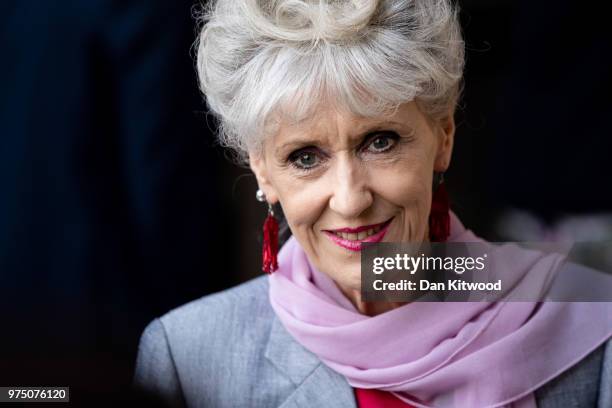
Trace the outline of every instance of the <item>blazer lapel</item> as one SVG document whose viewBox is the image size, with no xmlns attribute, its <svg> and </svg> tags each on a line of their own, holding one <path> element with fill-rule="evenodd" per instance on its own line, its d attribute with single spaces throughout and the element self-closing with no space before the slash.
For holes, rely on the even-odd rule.
<svg viewBox="0 0 612 408">
<path fill-rule="evenodd" d="M 281 405 L 280 408 L 310 408 L 314 406 L 323 406 L 333 408 L 356 408 L 356 404 L 353 390 L 344 377 L 323 364 L 318 357 L 306 349 L 291 337 L 276 316 L 273 321 L 269 339 L 265 352 L 265 356 L 278 370 L 282 372 L 296 385 L 295 389 Z"/>
</svg>

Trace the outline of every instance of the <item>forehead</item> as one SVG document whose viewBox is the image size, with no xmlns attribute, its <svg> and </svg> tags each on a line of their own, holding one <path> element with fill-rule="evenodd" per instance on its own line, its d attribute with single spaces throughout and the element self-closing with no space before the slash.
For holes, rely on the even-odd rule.
<svg viewBox="0 0 612 408">
<path fill-rule="evenodd" d="M 270 144 L 275 150 L 288 144 L 301 143 L 309 141 L 313 143 L 340 144 L 361 139 L 365 134 L 379 130 L 394 130 L 405 133 L 416 131 L 422 126 L 424 117 L 418 108 L 415 102 L 409 102 L 401 105 L 394 111 L 374 116 L 361 116 L 332 106 L 320 105 L 313 114 L 300 120 L 287 115 L 279 115 L 274 130 L 270 135 Z"/>
</svg>

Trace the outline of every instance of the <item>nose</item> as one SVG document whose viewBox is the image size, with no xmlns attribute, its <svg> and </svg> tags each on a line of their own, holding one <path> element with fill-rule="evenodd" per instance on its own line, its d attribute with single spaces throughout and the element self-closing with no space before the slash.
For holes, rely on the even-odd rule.
<svg viewBox="0 0 612 408">
<path fill-rule="evenodd" d="M 346 154 L 337 159 L 335 165 L 333 189 L 329 203 L 331 209 L 346 219 L 356 219 L 373 204 L 373 196 L 369 186 L 367 170 L 363 164 L 357 159 Z"/>
</svg>

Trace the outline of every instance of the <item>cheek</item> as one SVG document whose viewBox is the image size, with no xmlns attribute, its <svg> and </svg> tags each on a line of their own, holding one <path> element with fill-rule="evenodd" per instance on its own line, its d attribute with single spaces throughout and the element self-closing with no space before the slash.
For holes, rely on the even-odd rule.
<svg viewBox="0 0 612 408">
<path fill-rule="evenodd" d="M 282 206 L 284 214 L 292 230 L 296 234 L 300 234 L 304 229 L 311 228 L 319 218 L 326 204 L 325 195 L 325 186 L 320 182 L 307 181 L 298 179 L 294 177 L 279 177 L 276 182 L 280 202 Z"/>
<path fill-rule="evenodd" d="M 379 171 L 374 177 L 376 184 L 376 189 L 385 200 L 405 209 L 419 211 L 429 208 L 431 197 L 431 186 L 433 174 L 433 162 L 425 158 L 415 158 L 412 160 L 404 160 L 397 163 L 393 167 Z"/>
<path fill-rule="evenodd" d="M 426 200 L 428 191 L 427 186 L 422 177 L 410 174 L 402 174 L 400 175 L 392 173 L 385 176 L 378 185 L 377 189 L 382 197 L 398 206 L 405 207 L 412 207 L 416 204 Z"/>
<path fill-rule="evenodd" d="M 285 199 L 282 196 L 281 202 L 285 216 L 289 225 L 294 233 L 298 233 L 303 229 L 313 224 L 316 219 L 315 213 L 313 211 L 312 207 L 308 206 L 306 201 L 298 195 L 294 195 Z"/>
<path fill-rule="evenodd" d="M 433 162 L 424 157 L 419 160 L 407 160 L 381 172 L 376 175 L 376 189 L 378 193 L 385 201 L 393 206 L 398 218 L 397 227 L 388 239 L 399 242 L 420 241 L 426 234 L 429 211 L 431 204 L 431 186 L 433 175 Z"/>
</svg>

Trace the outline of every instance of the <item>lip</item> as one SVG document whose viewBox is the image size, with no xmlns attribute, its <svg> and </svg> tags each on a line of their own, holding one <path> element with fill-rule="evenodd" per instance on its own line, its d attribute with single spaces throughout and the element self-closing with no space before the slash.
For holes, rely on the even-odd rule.
<svg viewBox="0 0 612 408">
<path fill-rule="evenodd" d="M 372 243 L 380 242 L 384 237 L 393 218 L 394 217 L 382 223 L 359 227 L 357 228 L 347 228 L 332 230 L 324 230 L 323 232 L 329 237 L 332 242 L 341 247 L 349 250 L 357 252 L 361 250 L 361 244 L 365 242 Z M 361 240 L 348 240 L 338 236 L 333 232 L 341 232 L 354 233 L 362 231 L 382 225 L 382 228 L 376 233 Z"/>
<path fill-rule="evenodd" d="M 352 233 L 356 233 L 364 231 L 381 226 L 391 221 L 391 219 L 387 220 L 387 221 L 377 224 L 368 225 L 362 226 L 355 228 L 343 228 L 339 229 L 327 230 L 325 231 L 339 232 Z"/>
</svg>

